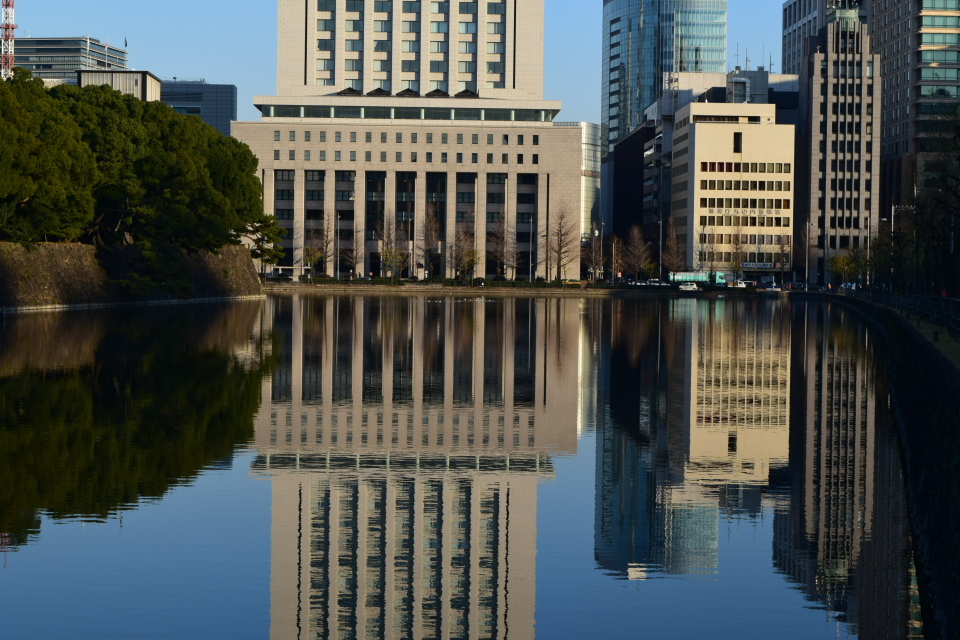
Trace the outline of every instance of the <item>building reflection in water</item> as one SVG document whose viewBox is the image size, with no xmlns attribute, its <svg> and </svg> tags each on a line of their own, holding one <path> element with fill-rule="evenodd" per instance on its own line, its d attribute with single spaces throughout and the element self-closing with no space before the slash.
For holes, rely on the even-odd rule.
<svg viewBox="0 0 960 640">
<path fill-rule="evenodd" d="M 882 398 L 877 397 L 878 364 L 868 330 L 858 321 L 826 305 L 792 305 L 785 301 L 678 300 L 640 303 L 628 300 L 593 304 L 585 329 L 599 364 L 597 400 L 591 405 L 597 426 L 595 556 L 600 569 L 630 579 L 718 572 L 720 518 L 774 515 L 773 564 L 811 600 L 857 628 L 861 638 L 922 637 L 915 573 L 911 560 L 911 542 L 896 434 Z"/>
<path fill-rule="evenodd" d="M 537 481 L 553 475 L 551 455 L 576 452 L 581 368 L 580 300 L 509 299 L 505 300 L 294 296 L 270 299 L 268 314 L 279 343 L 277 373 L 263 384 L 263 403 L 256 427 L 257 471 L 272 475 L 272 638 L 534 638 Z"/>
</svg>

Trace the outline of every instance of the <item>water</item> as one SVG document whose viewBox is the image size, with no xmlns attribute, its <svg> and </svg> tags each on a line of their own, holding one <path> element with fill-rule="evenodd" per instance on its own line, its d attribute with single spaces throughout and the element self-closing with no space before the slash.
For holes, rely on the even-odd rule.
<svg viewBox="0 0 960 640">
<path fill-rule="evenodd" d="M 895 430 L 889 415 L 883 356 L 869 330 L 840 308 L 780 300 L 598 300 L 592 299 L 286 296 L 260 302 L 7 317 L 0 343 L 0 637 L 8 638 L 771 638 L 921 638 L 923 634 Z"/>
</svg>

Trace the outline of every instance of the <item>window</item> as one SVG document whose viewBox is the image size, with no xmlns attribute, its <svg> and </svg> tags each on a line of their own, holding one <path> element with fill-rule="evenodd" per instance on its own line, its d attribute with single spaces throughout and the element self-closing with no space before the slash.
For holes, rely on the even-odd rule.
<svg viewBox="0 0 960 640">
<path fill-rule="evenodd" d="M 427 133 L 426 136 L 426 143 L 428 144 L 432 144 L 433 142 L 433 133 Z"/>
<path fill-rule="evenodd" d="M 402 162 L 402 152 L 397 151 L 395 155 L 395 161 L 398 162 Z"/>
<path fill-rule="evenodd" d="M 441 155 L 441 163 L 447 163 L 448 161 L 448 154 L 444 152 L 442 152 Z"/>
<path fill-rule="evenodd" d="M 275 217 L 279 220 L 294 220 L 294 209 L 275 209 Z"/>
<path fill-rule="evenodd" d="M 487 155 L 486 153 L 486 163 L 489 164 L 493 164 L 493 155 L 492 153 L 488 153 Z"/>
<path fill-rule="evenodd" d="M 487 13 L 495 15 L 499 14 L 501 15 L 506 14 L 506 2 L 488 2 L 487 7 Z"/>
<path fill-rule="evenodd" d="M 471 162 L 474 164 L 478 163 L 478 154 L 476 153 L 472 153 L 471 156 Z"/>
<path fill-rule="evenodd" d="M 363 20 L 345 20 L 345 32 L 363 32 Z"/>
<path fill-rule="evenodd" d="M 489 145 L 493 145 L 494 143 L 494 134 L 487 134 L 487 140 L 486 144 Z"/>
<path fill-rule="evenodd" d="M 410 60 L 401 60 L 401 72 L 417 72 L 419 67 L 419 62 L 415 59 Z"/>
<path fill-rule="evenodd" d="M 402 43 L 402 52 L 420 52 L 420 45 L 419 41 L 415 40 L 403 40 Z"/>
<path fill-rule="evenodd" d="M 411 152 L 411 162 L 417 162 L 418 160 L 418 156 L 417 152 Z"/>
<path fill-rule="evenodd" d="M 539 155 L 537 154 L 533 154 L 532 161 L 534 165 L 539 164 Z"/>
<path fill-rule="evenodd" d="M 318 19 L 317 24 L 317 31 L 334 31 L 336 26 L 336 21 L 332 19 Z"/>
<path fill-rule="evenodd" d="M 274 141 L 280 141 L 281 139 L 281 133 L 279 130 L 275 130 L 274 133 Z"/>
<path fill-rule="evenodd" d="M 508 164 L 509 162 L 509 154 L 504 153 L 502 156 L 501 163 L 504 164 Z"/>
<path fill-rule="evenodd" d="M 539 144 L 539 135 L 533 135 L 533 139 L 532 143 L 534 146 L 538 146 Z"/>
<path fill-rule="evenodd" d="M 518 154 L 517 159 L 517 164 L 524 164 L 524 158 L 523 154 Z"/>
<path fill-rule="evenodd" d="M 323 190 L 305 190 L 305 200 L 310 201 L 322 201 L 324 197 L 324 193 Z"/>
<path fill-rule="evenodd" d="M 309 182 L 324 181 L 324 172 L 315 170 L 309 170 L 305 172 L 305 180 Z"/>
<path fill-rule="evenodd" d="M 374 51 L 379 52 L 389 52 L 391 49 L 391 40 L 375 40 L 374 43 Z"/>
<path fill-rule="evenodd" d="M 733 153 L 742 153 L 742 132 L 734 132 L 733 136 Z"/>
<path fill-rule="evenodd" d="M 501 22 L 491 22 L 487 24 L 487 34 L 505 34 L 505 23 Z"/>
<path fill-rule="evenodd" d="M 459 43 L 459 53 L 477 53 L 477 47 L 476 42 L 470 41 L 463 41 Z"/>
<path fill-rule="evenodd" d="M 523 145 L 524 143 L 524 134 L 523 136 L 522 134 L 517 136 L 517 144 L 519 145 Z"/>
<path fill-rule="evenodd" d="M 431 41 L 431 52 L 438 53 L 444 53 L 448 52 L 449 48 L 447 41 Z"/>
<path fill-rule="evenodd" d="M 477 33 L 477 24 L 474 22 L 459 22 L 459 33 L 464 34 L 473 34 Z"/>
<path fill-rule="evenodd" d="M 427 152 L 426 155 L 426 162 L 428 163 L 432 163 L 433 161 L 433 153 L 431 152 Z"/>
<path fill-rule="evenodd" d="M 476 73 L 476 62 L 468 61 L 460 61 L 458 67 L 458 71 L 461 73 Z"/>
<path fill-rule="evenodd" d="M 281 182 L 282 181 L 295 181 L 295 170 L 275 170 L 275 181 Z"/>
<path fill-rule="evenodd" d="M 402 26 L 402 31 L 405 33 L 418 33 L 420 30 L 420 25 L 418 21 L 403 21 Z"/>
<path fill-rule="evenodd" d="M 457 192 L 456 196 L 457 200 L 456 199 L 457 203 L 475 203 L 476 200 L 475 193 L 471 192 Z"/>
<path fill-rule="evenodd" d="M 275 192 L 275 199 L 282 201 L 289 201 L 294 199 L 294 190 L 290 189 L 277 189 Z"/>
<path fill-rule="evenodd" d="M 374 32 L 391 32 L 391 21 L 387 20 L 375 20 L 374 23 Z"/>
<path fill-rule="evenodd" d="M 319 153 L 319 159 L 322 163 L 326 161 L 326 151 L 322 149 Z"/>
<path fill-rule="evenodd" d="M 487 73 L 494 74 L 501 74 L 505 72 L 505 64 L 502 62 L 487 62 Z"/>
<path fill-rule="evenodd" d="M 472 144 L 477 145 L 475 144 L 479 144 L 479 134 L 474 133 L 476 134 L 472 134 Z"/>
<path fill-rule="evenodd" d="M 418 142 L 418 134 L 416 133 L 411 133 L 411 143 L 413 144 L 417 144 Z"/>
<path fill-rule="evenodd" d="M 430 72 L 435 73 L 445 73 L 448 69 L 448 62 L 444 60 L 430 60 Z"/>
<path fill-rule="evenodd" d="M 420 13 L 420 2 L 414 1 L 404 1 L 402 4 L 402 8 L 403 12 L 408 13 Z"/>
<path fill-rule="evenodd" d="M 288 160 L 292 161 L 296 160 L 296 151 L 294 150 L 289 150 L 288 153 Z"/>
<path fill-rule="evenodd" d="M 336 190 L 336 201 L 353 201 L 355 198 L 355 191 L 351 190 Z"/>
<path fill-rule="evenodd" d="M 430 29 L 431 33 L 448 33 L 449 29 L 449 23 L 444 21 L 432 21 Z"/>
<path fill-rule="evenodd" d="M 487 54 L 505 54 L 505 43 L 501 42 L 487 42 Z"/>
<path fill-rule="evenodd" d="M 362 12 L 364 9 L 364 0 L 346 0 L 346 10 L 353 12 Z"/>
<path fill-rule="evenodd" d="M 459 2 L 459 12 L 462 14 L 476 14 L 478 11 L 478 3 L 474 2 Z"/>
<path fill-rule="evenodd" d="M 346 59 L 345 62 L 345 70 L 350 71 L 362 71 L 362 60 L 358 59 Z"/>
<path fill-rule="evenodd" d="M 341 162 L 342 160 L 342 153 L 339 149 L 334 152 L 335 154 L 335 162 Z"/>
<path fill-rule="evenodd" d="M 350 132 L 350 136 L 349 139 L 351 143 L 356 143 L 357 141 L 357 133 L 355 132 Z"/>
<path fill-rule="evenodd" d="M 449 2 L 431 2 L 431 11 L 434 13 L 449 13 Z"/>
<path fill-rule="evenodd" d="M 502 144 L 504 145 L 508 145 L 509 143 L 509 134 L 503 134 L 502 137 Z"/>
<path fill-rule="evenodd" d="M 389 0 L 376 0 L 374 4 L 374 10 L 377 12 L 392 12 L 392 2 Z"/>
<path fill-rule="evenodd" d="M 317 11 L 335 11 L 336 0 L 318 0 Z"/>
<path fill-rule="evenodd" d="M 463 154 L 461 153 L 457 153 L 456 156 L 456 162 L 459 164 L 463 162 Z"/>
<path fill-rule="evenodd" d="M 334 40 L 330 39 L 319 39 L 317 42 L 317 50 L 322 51 L 335 51 L 335 44 Z"/>
<path fill-rule="evenodd" d="M 305 150 L 304 153 L 304 160 L 308 162 L 311 161 L 311 151 L 309 150 Z"/>
<path fill-rule="evenodd" d="M 357 52 L 358 51 L 363 51 L 363 40 L 357 39 L 355 40 L 345 40 L 345 50 Z"/>
</svg>

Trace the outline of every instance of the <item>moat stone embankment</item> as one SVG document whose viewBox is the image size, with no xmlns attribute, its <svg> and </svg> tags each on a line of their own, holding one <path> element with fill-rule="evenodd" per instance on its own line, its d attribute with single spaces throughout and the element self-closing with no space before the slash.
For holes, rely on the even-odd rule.
<svg viewBox="0 0 960 640">
<path fill-rule="evenodd" d="M 237 246 L 224 247 L 216 254 L 204 252 L 184 254 L 180 272 L 182 276 L 176 288 L 152 284 L 137 277 L 137 261 L 133 254 L 123 255 L 119 254 L 99 255 L 95 247 L 88 245 L 60 243 L 43 243 L 30 247 L 12 243 L 0 243 L 0 307 L 3 311 L 198 299 L 248 297 L 262 294 L 262 289 L 248 249 Z"/>
</svg>

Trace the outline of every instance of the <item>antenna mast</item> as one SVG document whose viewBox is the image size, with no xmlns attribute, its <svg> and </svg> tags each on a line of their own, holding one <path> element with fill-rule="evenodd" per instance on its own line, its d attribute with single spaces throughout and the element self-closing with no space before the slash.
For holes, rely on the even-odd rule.
<svg viewBox="0 0 960 640">
<path fill-rule="evenodd" d="M 18 27 L 15 23 L 15 0 L 2 0 L 2 20 L 0 20 L 0 80 L 6 80 L 12 77 L 15 62 L 14 49 L 14 41 L 15 43 L 14 30 Z"/>
</svg>

